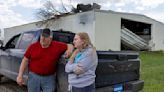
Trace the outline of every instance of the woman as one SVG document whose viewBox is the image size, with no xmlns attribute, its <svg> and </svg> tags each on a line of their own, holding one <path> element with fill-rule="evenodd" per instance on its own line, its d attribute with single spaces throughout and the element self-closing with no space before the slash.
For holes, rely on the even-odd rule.
<svg viewBox="0 0 164 92">
<path fill-rule="evenodd" d="M 66 65 L 65 70 L 68 74 L 68 78 L 69 86 L 71 90 L 71 92 L 95 92 L 95 76 L 96 78 L 95 72 L 97 65 L 98 62 L 96 50 L 91 43 L 90 39 L 87 33 L 83 32 L 79 33 L 77 33 L 74 38 L 73 44 L 76 49 L 73 53 L 71 57 L 69 59 L 68 63 Z"/>
</svg>

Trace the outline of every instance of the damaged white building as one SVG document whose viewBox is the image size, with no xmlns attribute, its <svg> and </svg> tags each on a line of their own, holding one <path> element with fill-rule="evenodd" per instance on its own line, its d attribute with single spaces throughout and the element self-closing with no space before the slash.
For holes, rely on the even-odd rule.
<svg viewBox="0 0 164 92">
<path fill-rule="evenodd" d="M 4 33 L 7 34 L 10 32 L 10 35 L 6 36 L 5 37 L 5 42 L 10 39 L 12 33 L 13 36 L 13 33 L 18 34 L 18 33 L 38 28 L 41 28 L 48 27 L 54 30 L 58 30 L 61 29 L 66 31 L 70 31 L 75 33 L 78 32 L 88 32 L 94 45 L 97 49 L 98 50 L 111 50 L 115 51 L 126 50 L 148 50 L 153 51 L 164 50 L 164 24 L 151 18 L 144 15 L 129 13 L 124 13 L 111 11 L 97 10 L 92 10 L 90 11 L 72 14 L 70 14 L 63 16 L 59 17 L 59 19 L 53 20 L 53 19 L 49 21 L 50 22 L 42 26 L 40 26 L 42 21 L 13 27 L 4 29 Z"/>
</svg>

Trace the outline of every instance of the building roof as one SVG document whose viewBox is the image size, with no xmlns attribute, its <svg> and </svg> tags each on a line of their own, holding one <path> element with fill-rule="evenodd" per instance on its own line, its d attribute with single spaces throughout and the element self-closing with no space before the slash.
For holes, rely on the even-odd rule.
<svg viewBox="0 0 164 92">
<path fill-rule="evenodd" d="M 156 20 L 152 18 L 142 14 L 134 13 L 120 12 L 118 12 L 110 10 L 95 10 L 93 11 L 98 12 L 108 13 L 119 14 L 128 15 L 137 16 L 144 17 L 151 20 L 159 23 L 164 25 L 164 23 Z"/>
</svg>

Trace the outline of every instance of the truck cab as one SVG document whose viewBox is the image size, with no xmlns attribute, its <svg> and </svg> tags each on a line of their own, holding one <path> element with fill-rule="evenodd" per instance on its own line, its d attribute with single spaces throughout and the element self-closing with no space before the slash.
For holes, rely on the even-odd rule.
<svg viewBox="0 0 164 92">
<path fill-rule="evenodd" d="M 96 82 L 95 84 L 96 88 L 96 92 L 122 92 L 120 91 L 127 92 L 138 92 L 138 91 L 143 89 L 144 83 L 144 81 L 139 79 L 140 75 L 140 64 L 139 53 L 130 51 L 97 51 L 98 57 L 98 65 L 96 71 Z M 26 50 L 29 45 L 37 41 L 39 41 L 40 37 L 40 34 L 42 29 L 36 29 L 38 30 L 33 30 L 25 32 L 22 33 L 14 36 L 9 40 L 5 46 L 1 47 L 0 52 L 0 75 L 2 75 L 16 81 L 16 79 L 22 59 Z M 67 76 L 67 75 L 64 70 L 67 60 L 62 56 L 59 61 L 58 63 L 57 76 L 57 92 L 67 92 L 68 87 Z M 53 40 L 54 40 L 66 43 L 72 43 L 75 34 L 73 33 L 60 30 L 55 30 L 57 31 L 53 31 Z M 26 71 L 24 75 L 26 86 L 27 82 L 28 74 L 28 69 L 26 69 Z"/>
</svg>

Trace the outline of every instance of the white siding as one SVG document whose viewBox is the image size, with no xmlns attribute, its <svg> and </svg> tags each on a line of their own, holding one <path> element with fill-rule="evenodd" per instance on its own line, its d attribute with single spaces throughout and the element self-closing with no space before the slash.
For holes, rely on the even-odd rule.
<svg viewBox="0 0 164 92">
<path fill-rule="evenodd" d="M 160 23 L 156 22 L 157 23 L 153 23 L 153 27 L 152 38 L 152 42 L 154 43 L 154 47 L 152 49 L 153 51 L 164 50 L 164 25 Z"/>
<path fill-rule="evenodd" d="M 96 12 L 95 17 L 96 17 L 95 26 L 95 36 L 96 48 L 99 50 L 110 50 L 119 51 L 121 46 L 120 46 L 121 44 L 121 40 L 120 42 L 121 36 L 120 38 L 121 23 L 121 19 L 118 15 L 110 13 L 108 13 Z"/>
<path fill-rule="evenodd" d="M 73 33 L 82 32 L 87 32 L 89 35 L 93 44 L 95 43 L 95 37 L 94 22 L 94 12 L 92 11 L 88 12 L 79 13 L 74 15 L 70 15 L 65 17 L 62 17 L 56 21 L 54 23 L 50 28 L 53 29 L 57 29 L 55 30 L 59 29 L 62 29 L 68 31 L 75 32 Z"/>
</svg>

